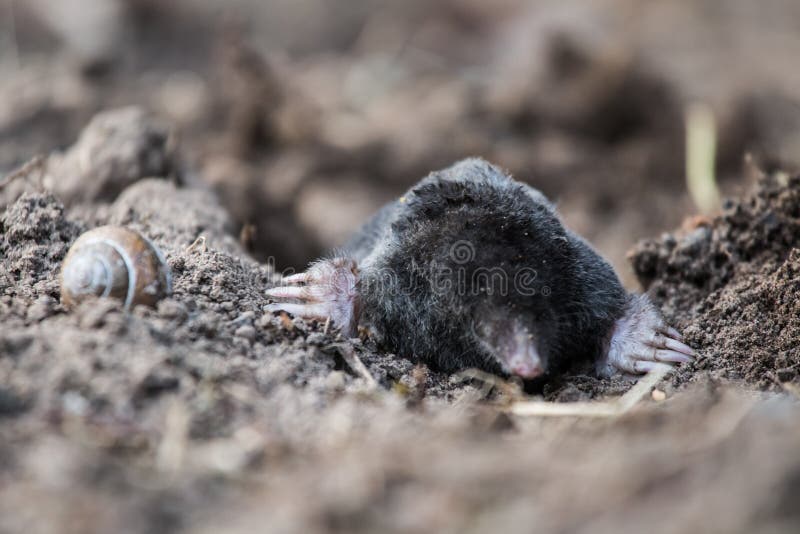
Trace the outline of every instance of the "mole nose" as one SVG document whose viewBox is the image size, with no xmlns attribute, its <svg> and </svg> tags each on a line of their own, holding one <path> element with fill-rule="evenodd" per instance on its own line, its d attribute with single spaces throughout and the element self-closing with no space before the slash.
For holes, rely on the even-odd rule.
<svg viewBox="0 0 800 534">
<path fill-rule="evenodd" d="M 527 363 L 519 363 L 511 368 L 512 374 L 525 378 L 529 379 L 534 378 L 540 376 L 544 374 L 544 370 L 542 366 L 538 363 L 533 364 Z"/>
<path fill-rule="evenodd" d="M 504 372 L 527 379 L 535 378 L 546 374 L 547 360 L 540 357 L 537 347 L 535 336 L 518 318 L 512 320 L 490 322 L 485 339 L 481 340 L 484 347 L 488 348 L 490 352 Z"/>
</svg>

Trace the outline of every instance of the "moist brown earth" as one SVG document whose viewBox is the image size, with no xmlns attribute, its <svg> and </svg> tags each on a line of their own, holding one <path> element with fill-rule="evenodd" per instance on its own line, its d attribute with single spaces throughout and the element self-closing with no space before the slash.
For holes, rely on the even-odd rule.
<svg viewBox="0 0 800 534">
<path fill-rule="evenodd" d="M 640 280 L 673 323 L 682 327 L 688 341 L 702 353 L 693 364 L 682 367 L 675 377 L 675 384 L 683 384 L 706 376 L 740 382 L 762 390 L 779 391 L 787 386 L 796 388 L 800 380 L 800 354 L 797 347 L 800 331 L 798 315 L 800 283 L 797 275 L 800 268 L 800 177 L 778 171 L 761 177 L 753 192 L 741 199 L 727 201 L 720 216 L 711 219 L 688 221 L 687 228 L 678 235 L 668 234 L 659 239 L 643 241 L 630 253 L 633 267 Z"/>
<path fill-rule="evenodd" d="M 109 40 L 86 56 L 70 26 L 53 19 L 47 2 L 15 3 L 18 59 L 4 64 L 6 18 L 0 9 L 0 272 L 0 533 L 435 532 L 779 533 L 800 531 L 800 364 L 797 310 L 800 226 L 800 127 L 796 73 L 798 8 L 796 2 L 776 0 L 768 10 L 744 0 L 651 2 L 611 0 L 605 8 L 578 1 L 405 3 L 379 10 L 355 1 L 333 9 L 313 0 L 285 13 L 278 2 L 231 2 L 253 17 L 221 17 L 206 0 L 128 1 Z M 347 340 L 323 324 L 265 312 L 265 293 L 285 268 L 299 268 L 340 241 L 372 211 L 432 170 L 474 154 L 493 160 L 554 198 L 567 223 L 608 255 L 630 288 L 638 280 L 700 355 L 695 363 L 679 367 L 631 410 L 617 417 L 521 417 L 504 409 L 523 397 L 557 403 L 608 401 L 626 393 L 634 381 L 571 375 L 533 385 L 473 374 L 447 375 L 380 349 L 370 338 Z M 173 293 L 151 308 L 95 298 L 69 310 L 61 304 L 59 274 L 67 249 L 84 231 L 107 223 L 142 231 L 163 251 L 173 276 Z M 719 120 L 717 174 L 721 188 L 732 195 L 717 214 L 680 220 L 694 211 L 683 181 L 683 109 L 697 99 L 710 104 Z M 5 176 L 39 153 L 41 157 L 10 181 Z M 754 155 L 745 173 L 740 169 L 744 151 Z"/>
<path fill-rule="evenodd" d="M 659 386 L 666 401 L 645 400 L 632 413 L 613 420 L 518 418 L 504 413 L 501 406 L 523 395 L 518 384 L 442 374 L 380 350 L 370 339 L 346 340 L 319 324 L 265 312 L 265 288 L 279 280 L 271 266 L 254 262 L 231 233 L 231 221 L 212 191 L 139 175 L 113 202 L 78 203 L 68 210 L 51 192 L 24 192 L 0 216 L 0 384 L 0 524 L 9 532 L 218 532 L 527 531 L 530 524 L 547 531 L 669 532 L 706 530 L 712 516 L 719 531 L 789 530 L 797 525 L 799 406 L 791 395 L 766 392 L 796 391 L 795 270 L 800 178 L 777 172 L 763 177 L 751 196 L 728 202 L 720 217 L 690 221 L 683 232 L 640 244 L 631 256 L 635 271 L 668 316 L 702 355 Z M 87 228 L 103 224 L 127 225 L 149 236 L 164 252 L 173 275 L 174 292 L 154 309 L 138 306 L 126 313 L 118 300 L 94 299 L 68 310 L 59 302 L 59 269 L 70 244 Z M 569 376 L 547 383 L 541 393 L 549 401 L 566 402 L 619 396 L 631 385 L 627 380 Z M 373 377 L 366 379 L 352 363 L 355 354 Z M 130 123 L 130 114 L 121 114 L 119 129 Z"/>
</svg>

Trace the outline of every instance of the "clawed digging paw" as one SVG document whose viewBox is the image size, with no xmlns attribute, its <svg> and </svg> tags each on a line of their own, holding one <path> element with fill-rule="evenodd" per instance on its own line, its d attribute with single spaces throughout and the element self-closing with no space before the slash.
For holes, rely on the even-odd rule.
<svg viewBox="0 0 800 534">
<path fill-rule="evenodd" d="M 694 350 L 683 342 L 683 337 L 677 330 L 667 325 L 659 313 L 646 296 L 634 296 L 625 315 L 616 322 L 610 341 L 607 356 L 600 369 L 601 374 L 609 376 L 617 372 L 636 374 L 646 373 L 663 364 L 687 363 L 693 361 L 695 354 Z"/>
<path fill-rule="evenodd" d="M 268 311 L 284 311 L 297 316 L 331 321 L 345 336 L 352 337 L 357 333 L 358 308 L 357 287 L 358 271 L 356 263 L 347 257 L 317 262 L 306 272 L 286 277 L 282 281 L 284 285 L 267 290 L 265 294 L 280 301 L 267 306 Z"/>
</svg>

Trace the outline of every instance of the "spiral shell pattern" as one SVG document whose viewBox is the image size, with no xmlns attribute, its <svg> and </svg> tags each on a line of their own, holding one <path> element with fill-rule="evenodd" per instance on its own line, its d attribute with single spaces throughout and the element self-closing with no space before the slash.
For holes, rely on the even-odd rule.
<svg viewBox="0 0 800 534">
<path fill-rule="evenodd" d="M 110 297 L 122 300 L 126 310 L 137 304 L 154 305 L 162 298 L 171 293 L 171 274 L 162 252 L 148 239 L 136 231 L 127 228 L 114 226 L 103 226 L 84 233 L 71 247 L 62 265 L 61 280 L 61 291 L 62 303 L 70 308 L 88 297 Z"/>
</svg>

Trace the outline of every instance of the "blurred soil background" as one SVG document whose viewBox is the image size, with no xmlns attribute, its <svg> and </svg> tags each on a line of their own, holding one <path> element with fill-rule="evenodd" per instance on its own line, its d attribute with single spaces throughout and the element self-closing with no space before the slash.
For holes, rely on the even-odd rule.
<svg viewBox="0 0 800 534">
<path fill-rule="evenodd" d="M 800 4 L 790 0 L 716 0 L 406 1 L 238 0 L 0 0 L 0 179 L 35 158 L 29 172 L 0 186 L 0 532 L 797 532 L 800 521 L 800 323 L 798 318 L 800 219 Z M 521 394 L 515 385 L 448 376 L 379 350 L 370 340 L 344 341 L 320 325 L 264 312 L 266 289 L 283 269 L 298 269 L 346 239 L 371 213 L 431 171 L 479 154 L 555 200 L 568 226 L 587 238 L 614 264 L 629 289 L 646 288 L 702 356 L 672 375 L 634 411 L 614 420 L 514 418 L 500 409 Z M 175 293 L 152 310 L 99 299 L 68 311 L 59 303 L 59 266 L 71 243 L 86 229 L 108 223 L 132 226 L 154 240 L 165 252 L 174 277 Z M 700 215 L 685 186 L 686 113 L 697 103 L 712 111 L 717 130 L 716 178 L 726 200 Z M 536 392 L 547 401 L 596 401 L 625 392 L 631 382 L 570 375 Z M 361 358 L 371 379 L 352 363 Z"/>
<path fill-rule="evenodd" d="M 746 153 L 795 165 L 800 143 L 800 75 L 793 66 L 800 50 L 800 7 L 790 0 L 754 4 L 745 0 L 655 3 L 638 1 L 479 2 L 466 0 L 391 2 L 357 1 L 338 6 L 312 0 L 262 2 L 235 0 L 230 2 L 127 0 L 74 0 L 15 2 L 2 3 L 2 81 L 0 85 L 0 170 L 10 170 L 36 154 L 70 145 L 86 122 L 100 109 L 137 104 L 174 124 L 190 174 L 213 187 L 239 227 L 248 226 L 255 258 L 274 257 L 279 267 L 299 267 L 340 242 L 374 210 L 431 171 L 475 153 L 497 163 L 557 201 L 568 223 L 610 257 L 628 282 L 632 282 L 623 254 L 635 240 L 675 226 L 692 207 L 684 192 L 683 116 L 688 104 L 698 102 L 713 107 L 721 133 L 717 171 L 722 184 L 736 187 Z"/>
</svg>

